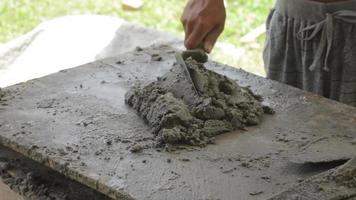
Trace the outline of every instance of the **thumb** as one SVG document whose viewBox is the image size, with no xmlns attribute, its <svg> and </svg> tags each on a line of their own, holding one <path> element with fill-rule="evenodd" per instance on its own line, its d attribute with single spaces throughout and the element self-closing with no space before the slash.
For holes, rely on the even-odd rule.
<svg viewBox="0 0 356 200">
<path fill-rule="evenodd" d="M 216 28 L 209 32 L 204 39 L 203 44 L 204 42 L 204 50 L 208 53 L 210 53 L 212 50 L 218 38 L 222 32 L 223 31 L 223 27 L 220 26 Z"/>
</svg>

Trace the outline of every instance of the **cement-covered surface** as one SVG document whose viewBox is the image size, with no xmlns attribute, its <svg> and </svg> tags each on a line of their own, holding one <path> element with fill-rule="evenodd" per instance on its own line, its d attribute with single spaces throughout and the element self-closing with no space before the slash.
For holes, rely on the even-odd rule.
<svg viewBox="0 0 356 200">
<path fill-rule="evenodd" d="M 305 158 L 298 153 L 321 140 L 335 141 L 340 142 L 339 148 L 313 152 L 312 161 L 306 159 L 306 162 L 339 158 L 348 158 L 356 153 L 356 108 L 351 107 L 310 94 L 303 91 L 212 62 L 208 63 L 208 68 L 224 74 L 245 86 L 250 85 L 253 91 L 265 97 L 265 103 L 273 107 L 277 113 L 272 116 L 265 116 L 261 125 L 242 131 L 221 135 L 216 140 L 216 144 L 202 148 L 186 147 L 174 152 L 158 151 L 154 147 L 154 140 L 147 125 L 139 118 L 137 114 L 124 103 L 124 93 L 136 82 L 153 80 L 167 72 L 175 61 L 173 49 L 166 47 L 160 47 L 125 54 L 118 57 L 88 64 L 7 88 L 10 93 L 7 98 L 12 99 L 0 107 L 0 142 L 58 171 L 115 199 L 266 199 L 288 188 L 301 179 L 318 173 L 326 169 L 322 167 L 315 168 L 290 162 L 295 158 L 301 161 Z M 142 153 L 131 153 L 129 149 L 136 143 L 144 148 Z M 151 54 L 160 54 L 163 61 L 151 61 Z M 344 147 L 349 150 L 343 152 Z"/>
<path fill-rule="evenodd" d="M 355 200 L 356 198 L 356 157 L 343 165 L 339 167 L 332 169 L 309 178 L 301 183 L 294 186 L 288 190 L 283 192 L 268 200 L 305 199 L 340 200 Z"/>
<path fill-rule="evenodd" d="M 0 199 L 3 200 L 110 200 L 110 198 L 84 185 L 69 179 L 55 171 L 18 153 L 0 145 Z"/>
</svg>

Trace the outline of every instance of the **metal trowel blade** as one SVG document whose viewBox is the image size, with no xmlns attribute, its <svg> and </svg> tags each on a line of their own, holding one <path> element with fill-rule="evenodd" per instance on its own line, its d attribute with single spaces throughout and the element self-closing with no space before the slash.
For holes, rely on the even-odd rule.
<svg viewBox="0 0 356 200">
<path fill-rule="evenodd" d="M 346 161 L 356 156 L 356 145 L 351 144 L 349 140 L 338 138 L 326 138 L 326 137 L 310 143 L 291 155 L 289 160 L 293 163 L 300 164 L 309 164 L 324 163 L 342 161 Z"/>
<path fill-rule="evenodd" d="M 178 52 L 175 54 L 177 62 L 182 68 L 184 72 L 186 77 L 192 86 L 192 87 L 197 95 L 200 95 L 200 92 L 198 91 L 192 78 L 189 70 L 181 53 Z"/>
</svg>

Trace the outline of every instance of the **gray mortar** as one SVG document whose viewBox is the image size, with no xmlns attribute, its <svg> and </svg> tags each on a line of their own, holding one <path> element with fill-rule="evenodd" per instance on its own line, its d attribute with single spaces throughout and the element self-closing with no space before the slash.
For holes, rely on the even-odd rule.
<svg viewBox="0 0 356 200">
<path fill-rule="evenodd" d="M 174 144 L 181 143 L 193 145 L 205 145 L 211 142 L 213 137 L 219 134 L 232 131 L 238 129 L 243 129 L 247 126 L 256 125 L 260 123 L 265 109 L 261 105 L 262 98 L 256 95 L 248 88 L 240 87 L 234 80 L 205 68 L 203 64 L 198 62 L 189 56 L 185 61 L 190 72 L 195 85 L 200 94 L 197 94 L 189 82 L 180 66 L 175 63 L 169 72 L 146 86 L 134 86 L 125 94 L 125 102 L 130 106 L 137 110 L 140 116 L 152 127 L 152 131 L 157 137 L 159 144 Z"/>
</svg>

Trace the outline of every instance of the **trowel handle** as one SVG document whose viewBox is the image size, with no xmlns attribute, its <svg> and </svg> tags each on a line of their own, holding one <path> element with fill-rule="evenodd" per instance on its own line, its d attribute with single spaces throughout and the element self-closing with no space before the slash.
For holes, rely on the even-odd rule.
<svg viewBox="0 0 356 200">
<path fill-rule="evenodd" d="M 182 52 L 182 56 L 184 60 L 185 60 L 190 57 L 191 57 L 195 60 L 200 63 L 204 63 L 208 61 L 208 56 L 204 50 L 202 49 L 193 49 L 191 50 L 187 50 Z"/>
<path fill-rule="evenodd" d="M 191 50 L 202 51 L 205 53 L 207 53 L 204 49 L 204 45 L 205 44 L 201 43 L 194 49 Z"/>
</svg>

